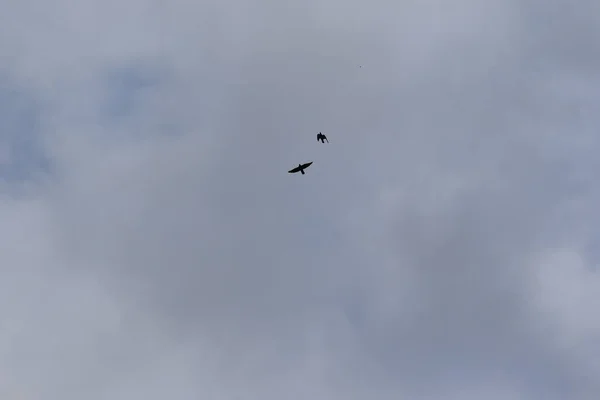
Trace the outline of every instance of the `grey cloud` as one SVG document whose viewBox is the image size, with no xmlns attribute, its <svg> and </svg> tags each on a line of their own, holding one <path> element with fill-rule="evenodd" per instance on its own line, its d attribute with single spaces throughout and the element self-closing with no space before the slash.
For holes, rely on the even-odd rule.
<svg viewBox="0 0 600 400">
<path fill-rule="evenodd" d="M 592 28 L 591 13 L 557 13 L 559 1 L 542 10 L 536 2 L 462 2 L 449 7 L 440 1 L 427 8 L 421 2 L 356 4 L 310 2 L 288 7 L 263 4 L 250 10 L 215 4 L 195 8 L 176 1 L 167 9 L 141 2 L 128 2 L 121 13 L 97 2 L 93 20 L 83 12 L 92 2 L 71 10 L 62 29 L 48 30 L 42 46 L 61 39 L 65 45 L 48 58 L 44 74 L 33 33 L 11 25 L 26 51 L 11 64 L 28 66 L 10 71 L 18 83 L 27 79 L 48 107 L 42 117 L 47 149 L 55 164 L 55 175 L 38 199 L 39 215 L 22 205 L 34 223 L 21 229 L 41 234 L 26 247 L 45 256 L 26 263 L 17 253 L 6 257 L 6 274 L 32 271 L 22 277 L 23 296 L 40 291 L 34 283 L 42 271 L 58 293 L 46 287 L 46 302 L 16 303 L 10 311 L 31 325 L 13 347 L 14 380 L 60 399 L 94 389 L 96 397 L 152 398 L 167 395 L 243 398 L 489 398 L 592 399 L 599 392 L 592 344 L 596 339 L 593 301 L 566 303 L 556 291 L 568 289 L 550 278 L 549 261 L 540 255 L 593 240 L 595 186 L 593 153 L 598 143 L 591 129 L 572 129 L 597 122 L 596 114 L 574 112 L 592 108 L 591 77 L 577 74 L 592 65 L 593 44 L 580 39 Z M 133 98 L 122 119 L 105 120 L 106 74 L 132 66 L 138 71 L 159 71 L 161 83 Z M 540 13 L 562 18 L 569 26 L 547 31 L 546 22 L 530 18 Z M 302 161 L 315 161 L 305 176 L 289 176 L 286 170 Z M 564 346 L 569 326 L 580 334 L 578 351 Z M 137 77 L 132 75 L 116 86 L 120 102 Z M 551 46 L 565 32 L 582 47 Z M 114 16 L 111 29 L 101 36 L 97 27 Z M 318 130 L 328 134 L 331 144 L 315 143 Z M 568 291 L 584 288 L 581 278 L 572 278 Z M 63 359 L 62 372 L 47 359 Z M 567 319 L 576 310 L 581 319 Z M 569 258 L 562 268 L 575 267 Z"/>
</svg>

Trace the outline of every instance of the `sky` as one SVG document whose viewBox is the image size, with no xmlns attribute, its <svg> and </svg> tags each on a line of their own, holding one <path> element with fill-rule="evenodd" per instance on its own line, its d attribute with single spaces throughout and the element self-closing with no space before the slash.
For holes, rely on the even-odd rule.
<svg viewBox="0 0 600 400">
<path fill-rule="evenodd" d="M 600 398 L 600 271 L 600 186 L 597 182 L 600 114 L 600 3 L 593 0 L 455 0 L 375 0 L 233 1 L 135 0 L 0 0 L 0 397 L 24 400 L 252 399 L 405 400 L 591 400 Z M 290 168 L 313 160 L 305 175 L 286 173 Z M 317 143 L 316 133 L 325 133 L 331 143 Z"/>
</svg>

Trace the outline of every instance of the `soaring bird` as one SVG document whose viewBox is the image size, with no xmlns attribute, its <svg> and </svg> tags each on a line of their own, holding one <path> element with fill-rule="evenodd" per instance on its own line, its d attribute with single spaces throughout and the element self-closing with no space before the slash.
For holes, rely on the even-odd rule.
<svg viewBox="0 0 600 400">
<path fill-rule="evenodd" d="M 293 168 L 292 170 L 288 171 L 288 173 L 295 173 L 300 172 L 304 175 L 305 174 L 304 169 L 308 168 L 313 162 L 309 162 L 304 164 L 299 164 L 298 167 Z"/>
<path fill-rule="evenodd" d="M 325 140 L 326 141 L 329 143 L 327 137 L 323 134 L 320 132 L 317 135 L 317 141 L 319 141 L 320 140 L 323 144 Z"/>
</svg>

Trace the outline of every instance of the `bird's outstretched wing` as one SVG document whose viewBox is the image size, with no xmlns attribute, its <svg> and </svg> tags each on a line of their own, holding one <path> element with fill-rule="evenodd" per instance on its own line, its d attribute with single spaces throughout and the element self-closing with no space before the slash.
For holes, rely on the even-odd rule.
<svg viewBox="0 0 600 400">
<path fill-rule="evenodd" d="M 296 173 L 302 171 L 303 173 L 303 169 L 304 169 L 310 166 L 313 162 L 309 162 L 304 164 L 303 164 L 288 171 L 288 173 Z"/>
</svg>

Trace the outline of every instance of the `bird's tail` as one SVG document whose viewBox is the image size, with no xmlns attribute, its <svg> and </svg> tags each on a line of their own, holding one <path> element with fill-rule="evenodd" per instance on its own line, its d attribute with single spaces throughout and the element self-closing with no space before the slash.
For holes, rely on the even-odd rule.
<svg viewBox="0 0 600 400">
<path fill-rule="evenodd" d="M 300 171 L 303 176 L 305 174 L 304 170 L 302 170 Z"/>
</svg>

